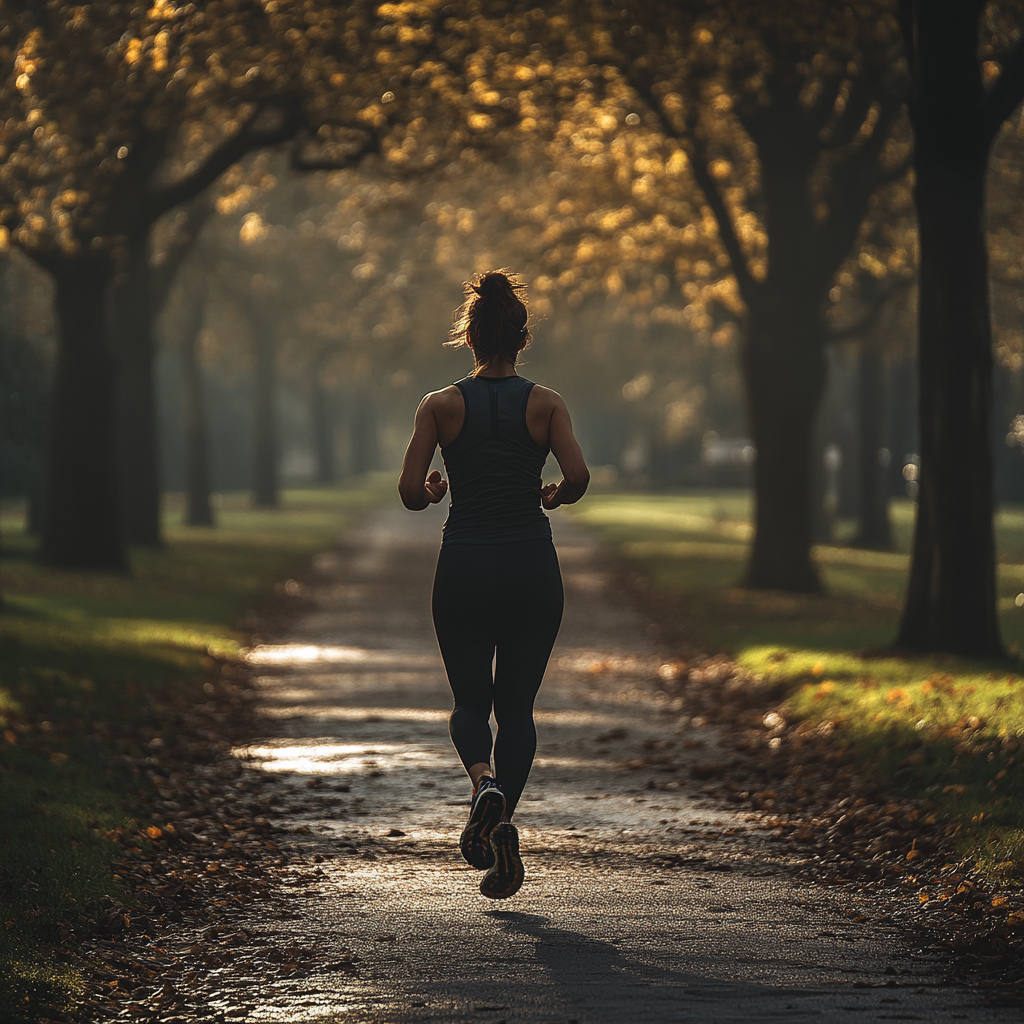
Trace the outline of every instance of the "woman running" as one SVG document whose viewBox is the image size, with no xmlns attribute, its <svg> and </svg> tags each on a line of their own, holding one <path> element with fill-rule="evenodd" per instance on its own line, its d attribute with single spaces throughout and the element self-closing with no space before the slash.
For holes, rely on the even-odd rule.
<svg viewBox="0 0 1024 1024">
<path fill-rule="evenodd" d="M 476 362 L 473 374 L 421 400 L 398 486 L 405 507 L 416 512 L 442 500 L 451 484 L 451 501 L 433 584 L 432 611 L 436 635 L 454 697 L 449 734 L 474 787 L 470 815 L 460 840 L 461 853 L 471 865 L 486 872 L 479 885 L 482 895 L 495 899 L 509 898 L 521 888 L 524 875 L 517 831 L 511 820 L 530 772 L 536 749 L 533 707 L 560 624 L 563 607 L 562 582 L 546 510 L 577 501 L 587 491 L 589 473 L 561 396 L 516 374 L 517 356 L 531 342 L 523 285 L 506 271 L 494 271 L 465 286 L 466 302 L 458 309 L 448 345 L 468 345 Z M 541 473 L 550 450 L 564 475 L 561 483 L 542 485 Z M 428 468 L 439 444 L 448 478 Z M 498 727 L 493 746 L 489 721 L 492 710 Z"/>
</svg>

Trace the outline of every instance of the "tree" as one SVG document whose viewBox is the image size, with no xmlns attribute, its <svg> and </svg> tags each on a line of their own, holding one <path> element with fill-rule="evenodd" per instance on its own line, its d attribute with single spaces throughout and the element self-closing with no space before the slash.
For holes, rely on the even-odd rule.
<svg viewBox="0 0 1024 1024">
<path fill-rule="evenodd" d="M 998 658 L 1003 652 L 997 616 L 991 433 L 992 401 L 992 339 L 990 318 L 987 243 L 984 226 L 986 169 L 993 140 L 1024 94 L 1024 40 L 1009 48 L 997 45 L 1007 36 L 1005 20 L 1019 37 L 1019 10 L 988 10 L 980 0 L 901 0 L 900 16 L 912 82 L 909 106 L 914 132 L 915 199 L 920 234 L 920 264 L 918 349 L 920 449 L 921 465 L 911 574 L 897 642 L 903 647 Z"/>
<path fill-rule="evenodd" d="M 216 523 L 210 498 L 209 441 L 202 366 L 199 354 L 199 346 L 209 284 L 205 276 L 200 276 L 189 291 L 185 321 L 181 328 L 180 347 L 184 388 L 186 503 L 184 521 L 187 526 L 212 526 Z"/>
<path fill-rule="evenodd" d="M 388 84 L 412 73 L 417 53 L 434 38 L 429 30 L 396 40 L 387 35 L 388 21 L 367 1 L 338 6 L 319 0 L 269 6 L 248 0 L 210 10 L 160 0 L 152 6 L 50 4 L 20 6 L 8 16 L 3 49 L 10 72 L 0 86 L 0 97 L 12 110 L 0 133 L 6 156 L 0 181 L 4 219 L 12 239 L 55 277 L 60 327 L 49 477 L 51 497 L 41 551 L 43 559 L 68 566 L 126 567 L 114 446 L 114 357 L 109 338 L 116 337 L 121 366 L 120 407 L 131 535 L 150 544 L 159 541 L 157 475 L 153 421 L 151 316 L 147 308 L 148 229 L 163 212 L 199 193 L 248 150 L 298 135 L 293 157 L 297 167 L 333 165 L 383 147 L 379 135 L 409 107 L 397 104 L 393 115 L 384 113 Z M 108 322 L 103 297 L 120 267 L 121 275 L 113 325 Z M 399 132 L 406 150 L 416 149 L 415 130 Z"/>
<path fill-rule="evenodd" d="M 213 526 L 215 521 L 210 498 L 209 447 L 203 371 L 199 353 L 200 337 L 204 321 L 210 285 L 210 268 L 200 260 L 186 285 L 179 290 L 179 316 L 177 326 L 183 381 L 185 477 L 185 526 Z M 187 257 L 194 252 L 202 229 L 214 212 L 214 203 L 207 193 L 180 208 L 172 217 L 164 218 L 163 230 L 154 232 L 150 276 L 149 310 L 154 319 L 165 306 L 170 292 Z"/>
<path fill-rule="evenodd" d="M 688 169 L 703 193 L 745 307 L 745 333 L 742 358 L 751 428 L 758 452 L 755 469 L 756 531 L 746 582 L 751 587 L 814 591 L 821 586 L 810 553 L 813 538 L 811 436 L 825 381 L 824 347 L 828 336 L 827 312 L 836 275 L 860 236 L 870 198 L 882 182 L 903 176 L 906 162 L 892 139 L 902 107 L 897 30 L 884 3 L 830 8 L 809 1 L 780 8 L 738 1 L 733 3 L 631 5 L 619 13 L 592 9 L 591 54 L 619 71 L 664 134 L 688 157 Z"/>
<path fill-rule="evenodd" d="M 2 184 L 18 217 L 9 216 L 13 240 L 52 275 L 55 283 L 59 342 L 50 440 L 49 495 L 41 549 L 43 560 L 67 566 L 126 569 L 120 497 L 122 490 L 116 455 L 115 358 L 110 335 L 119 339 L 125 465 L 137 471 L 126 494 L 140 495 L 145 508 L 129 517 L 134 537 L 151 542 L 158 540 L 151 367 L 148 294 L 148 228 L 163 212 L 200 191 L 251 146 L 273 141 L 281 123 L 265 127 L 258 89 L 232 91 L 231 72 L 243 83 L 262 26 L 254 11 L 240 10 L 203 33 L 201 19 L 161 3 L 143 13 L 114 5 L 99 8 L 57 4 L 27 7 L 6 26 L 15 39 L 12 73 L 22 108 L 5 126 L 8 143 L 28 138 L 5 163 Z M 176 177 L 167 177 L 169 157 L 185 122 L 198 128 L 224 126 Z M 112 333 L 107 314 L 107 291 L 120 262 L 128 279 Z M 235 122 L 224 116 L 228 98 L 252 101 Z M 225 39 L 236 43 L 231 55 L 242 67 L 224 60 Z"/>
</svg>

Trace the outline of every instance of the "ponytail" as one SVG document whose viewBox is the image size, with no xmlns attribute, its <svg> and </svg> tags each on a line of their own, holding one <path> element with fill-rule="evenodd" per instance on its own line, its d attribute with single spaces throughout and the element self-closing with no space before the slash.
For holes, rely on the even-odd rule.
<svg viewBox="0 0 1024 1024">
<path fill-rule="evenodd" d="M 484 274 L 475 282 L 466 282 L 464 289 L 467 299 L 456 311 L 448 345 L 455 347 L 466 345 L 471 347 L 478 365 L 485 365 L 497 361 L 507 361 L 514 365 L 520 352 L 527 347 L 532 339 L 528 324 L 529 316 L 524 300 L 525 288 L 516 275 L 505 269 Z"/>
</svg>

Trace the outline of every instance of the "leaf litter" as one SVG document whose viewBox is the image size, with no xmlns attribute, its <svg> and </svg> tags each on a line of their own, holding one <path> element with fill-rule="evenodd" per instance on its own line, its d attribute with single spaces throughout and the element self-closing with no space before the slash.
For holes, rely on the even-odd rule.
<svg viewBox="0 0 1024 1024">
<path fill-rule="evenodd" d="M 620 562 L 616 564 L 624 586 L 658 626 L 662 636 L 679 654 L 659 668 L 657 680 L 665 712 L 678 718 L 681 732 L 692 737 L 680 745 L 693 751 L 704 744 L 693 736 L 709 725 L 717 728 L 721 749 L 731 747 L 732 757 L 683 765 L 664 752 L 635 757 L 626 764 L 635 770 L 657 771 L 663 778 L 647 783 L 650 789 L 686 783 L 663 780 L 666 774 L 687 775 L 695 782 L 707 782 L 701 791 L 708 800 L 750 808 L 751 823 L 779 852 L 776 863 L 790 874 L 809 883 L 844 887 L 849 894 L 849 916 L 856 921 L 874 920 L 895 925 L 914 946 L 931 948 L 947 962 L 948 981 L 972 981 L 982 989 L 985 1005 L 1024 1006 L 1024 890 L 1017 884 L 994 881 L 974 860 L 959 853 L 961 824 L 941 818 L 933 801 L 896 794 L 842 742 L 842 723 L 787 720 L 783 688 L 748 671 L 727 656 L 698 653 L 681 629 L 678 609 L 633 568 Z M 967 751 L 978 723 L 966 722 L 962 749 Z"/>
<path fill-rule="evenodd" d="M 336 854 L 313 853 L 297 835 L 310 835 L 308 826 L 294 824 L 294 815 L 330 807 L 330 816 L 343 819 L 348 813 L 336 793 L 348 791 L 344 784 L 317 793 L 285 773 L 264 773 L 248 767 L 230 754 L 231 747 L 265 729 L 261 725 L 247 668 L 231 660 L 211 659 L 213 684 L 206 687 L 211 699 L 183 718 L 175 739 L 142 758 L 120 756 L 133 773 L 149 780 L 149 794 L 135 827 L 104 833 L 119 851 L 111 866 L 125 894 L 94 909 L 83 925 L 65 927 L 55 959 L 77 971 L 83 983 L 72 1005 L 38 1019 L 55 1024 L 124 1020 L 184 1024 L 191 1021 L 228 1020 L 247 1016 L 253 1006 L 247 994 L 255 983 L 270 986 L 306 979 L 317 972 L 357 972 L 360 958 L 349 951 L 332 949 L 327 956 L 272 925 L 296 918 L 295 895 L 328 881 L 324 867 Z M 269 927 L 256 931 L 232 921 L 260 904 Z M 355 835 L 332 843 L 334 850 L 355 855 L 374 842 Z"/>
</svg>

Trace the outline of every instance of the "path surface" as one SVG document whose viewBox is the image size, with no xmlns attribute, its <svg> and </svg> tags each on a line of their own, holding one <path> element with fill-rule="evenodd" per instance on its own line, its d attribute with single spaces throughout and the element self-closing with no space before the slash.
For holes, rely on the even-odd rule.
<svg viewBox="0 0 1024 1024">
<path fill-rule="evenodd" d="M 616 588 L 590 538 L 556 515 L 556 533 L 567 593 L 566 619 L 538 705 L 539 752 L 519 814 L 527 881 L 517 897 L 497 904 L 478 895 L 479 875 L 460 858 L 456 844 L 467 810 L 468 786 L 446 734 L 450 697 L 431 629 L 428 596 L 441 521 L 434 510 L 418 515 L 390 508 L 375 514 L 336 551 L 319 557 L 303 614 L 277 643 L 254 650 L 263 696 L 279 732 L 236 754 L 255 772 L 267 772 L 278 795 L 276 822 L 299 831 L 289 853 L 315 870 L 295 868 L 290 914 L 252 917 L 245 924 L 275 948 L 311 949 L 319 967 L 307 976 L 272 980 L 256 959 L 229 1015 L 257 1022 L 623 1022 L 702 1022 L 900 1020 L 995 1022 L 1021 1019 L 1019 1010 L 983 1008 L 975 992 L 941 985 L 936 961 L 908 952 L 887 925 L 862 921 L 845 891 L 800 884 L 787 877 L 782 856 L 747 815 L 708 804 L 688 767 L 716 757 L 714 734 L 682 718 L 658 689 L 658 670 L 665 657 L 647 623 Z"/>
</svg>

